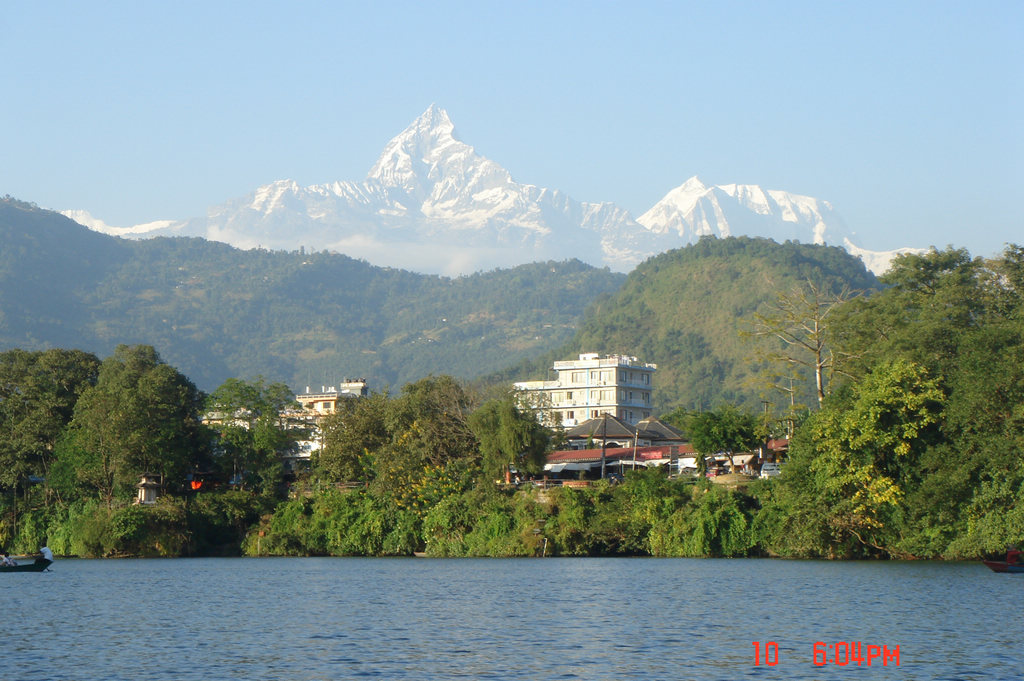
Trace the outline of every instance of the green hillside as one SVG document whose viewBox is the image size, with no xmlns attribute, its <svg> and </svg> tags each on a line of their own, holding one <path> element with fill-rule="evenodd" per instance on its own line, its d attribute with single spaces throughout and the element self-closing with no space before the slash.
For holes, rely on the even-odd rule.
<svg viewBox="0 0 1024 681">
<path fill-rule="evenodd" d="M 574 336 L 583 309 L 598 296 L 617 290 L 625 277 L 575 261 L 541 263 L 451 279 L 377 267 L 338 254 L 294 252 L 243 251 L 200 239 L 174 238 L 128 241 L 95 233 L 58 214 L 9 198 L 0 200 L 0 349 L 80 348 L 107 357 L 119 343 L 151 345 L 204 390 L 212 390 L 227 378 L 260 375 L 301 389 L 364 376 L 375 389 L 401 385 L 430 374 L 448 374 L 471 379 L 549 351 Z"/>
<path fill-rule="evenodd" d="M 654 395 L 656 411 L 663 413 L 678 407 L 688 409 L 711 408 L 725 400 L 760 411 L 763 398 L 780 402 L 783 396 L 767 394 L 757 380 L 760 369 L 753 342 L 739 333 L 751 316 L 776 298 L 776 292 L 789 290 L 808 279 L 826 291 L 837 293 L 845 286 L 859 291 L 878 288 L 877 278 L 865 269 L 863 263 L 840 248 L 744 237 L 721 239 L 709 237 L 694 245 L 660 254 L 637 267 L 618 291 L 593 303 L 573 340 L 539 361 L 525 364 L 502 375 L 520 380 L 542 378 L 552 359 L 569 359 L 581 352 L 620 353 L 658 364 Z M 809 404 L 811 385 L 805 385 L 800 400 Z"/>
</svg>

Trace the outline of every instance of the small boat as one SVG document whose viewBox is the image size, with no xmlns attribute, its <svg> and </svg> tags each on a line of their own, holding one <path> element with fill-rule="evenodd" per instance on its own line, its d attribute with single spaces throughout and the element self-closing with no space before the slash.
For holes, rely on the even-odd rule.
<svg viewBox="0 0 1024 681">
<path fill-rule="evenodd" d="M 999 573 L 1024 573 L 1024 563 L 1010 563 L 1004 560 L 1000 561 L 994 560 L 984 560 L 983 563 L 993 571 Z"/>
<path fill-rule="evenodd" d="M 41 572 L 46 570 L 53 561 L 46 558 L 40 557 L 33 562 L 11 566 L 0 566 L 0 573 L 9 572 Z"/>
<path fill-rule="evenodd" d="M 985 565 L 995 572 L 1000 573 L 1024 573 L 1024 552 L 1015 546 L 1011 546 L 1007 548 L 1006 555 L 1004 560 L 983 560 Z"/>
</svg>

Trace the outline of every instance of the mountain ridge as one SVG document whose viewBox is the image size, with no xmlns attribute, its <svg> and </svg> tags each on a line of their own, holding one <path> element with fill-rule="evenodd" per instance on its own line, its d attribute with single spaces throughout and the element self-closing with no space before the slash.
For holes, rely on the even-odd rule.
<svg viewBox="0 0 1024 681">
<path fill-rule="evenodd" d="M 507 170 L 458 138 L 454 124 L 446 110 L 434 104 L 387 144 L 362 181 L 337 181 L 303 187 L 291 180 L 277 180 L 210 209 L 207 215 L 179 221 L 163 220 L 126 228 L 111 227 L 82 210 L 62 213 L 97 231 L 132 238 L 163 235 L 197 236 L 247 249 L 259 247 L 282 250 L 307 248 L 331 250 L 380 265 L 451 276 L 532 262 L 572 258 L 625 273 L 656 254 L 694 242 L 702 236 L 761 236 L 780 241 L 841 244 L 873 267 L 884 268 L 893 255 L 916 248 L 877 253 L 856 245 L 853 236 L 828 201 L 748 184 L 705 185 L 696 175 L 670 191 L 638 219 L 616 204 L 579 202 L 559 190 L 516 182 Z"/>
<path fill-rule="evenodd" d="M 119 344 L 151 344 L 163 358 L 208 392 L 228 378 L 264 377 L 296 387 L 331 383 L 345 376 L 364 376 L 376 391 L 396 387 L 429 375 L 446 374 L 487 386 L 544 375 L 552 361 L 587 352 L 634 355 L 659 365 L 655 408 L 712 408 L 720 399 L 758 408 L 760 391 L 751 383 L 759 368 L 739 336 L 742 321 L 793 285 L 810 280 L 830 291 L 875 289 L 878 283 L 860 261 L 838 247 L 746 237 L 702 238 L 697 243 L 663 253 L 640 264 L 628 276 L 575 261 L 536 263 L 453 278 L 378 267 L 346 256 L 324 252 L 245 250 L 198 238 L 120 239 L 93 232 L 63 216 L 22 202 L 0 200 L 0 349 L 74 348 L 106 356 Z"/>
<path fill-rule="evenodd" d="M 571 337 L 585 308 L 594 298 L 615 290 L 626 277 L 576 261 L 546 262 L 452 278 L 380 267 L 342 255 L 323 252 L 240 250 L 229 245 L 198 238 L 122 239 L 94 232 L 64 216 L 21 201 L 0 198 L 0 348 L 44 349 L 52 347 L 76 348 L 106 357 L 120 344 L 147 344 L 209 392 L 228 378 L 248 378 L 259 374 L 294 387 L 336 381 L 345 376 L 364 376 L 377 391 L 439 373 L 469 379 L 545 351 Z"/>
</svg>

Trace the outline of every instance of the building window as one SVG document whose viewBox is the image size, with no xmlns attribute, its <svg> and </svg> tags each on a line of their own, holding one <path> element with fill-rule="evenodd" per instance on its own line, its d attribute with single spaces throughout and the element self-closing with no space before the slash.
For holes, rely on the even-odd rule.
<svg viewBox="0 0 1024 681">
<path fill-rule="evenodd" d="M 572 372 L 571 377 L 572 383 L 577 384 L 584 383 L 585 381 L 586 372 L 580 371 Z"/>
<path fill-rule="evenodd" d="M 566 400 L 568 401 L 573 399 L 573 395 L 572 391 L 568 391 L 566 394 Z"/>
<path fill-rule="evenodd" d="M 567 411 L 566 414 L 566 418 L 569 419 L 574 419 L 574 412 L 572 411 Z"/>
</svg>

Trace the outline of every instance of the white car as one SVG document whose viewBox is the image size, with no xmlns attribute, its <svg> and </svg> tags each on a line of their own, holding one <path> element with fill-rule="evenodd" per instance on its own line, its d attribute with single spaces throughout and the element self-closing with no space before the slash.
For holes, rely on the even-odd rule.
<svg viewBox="0 0 1024 681">
<path fill-rule="evenodd" d="M 759 477 L 765 479 L 779 475 L 781 472 L 781 464 L 769 462 L 762 465 L 760 472 Z"/>
</svg>

